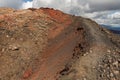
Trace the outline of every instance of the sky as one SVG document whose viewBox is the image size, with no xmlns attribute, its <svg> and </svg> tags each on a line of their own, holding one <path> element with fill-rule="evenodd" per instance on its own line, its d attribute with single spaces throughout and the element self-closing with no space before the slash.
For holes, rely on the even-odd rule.
<svg viewBox="0 0 120 80">
<path fill-rule="evenodd" d="M 81 16 L 93 19 L 94 20 L 100 24 L 111 25 L 115 27 L 116 27 L 120 26 L 120 0 L 0 0 L 0 7 L 9 7 L 17 9 L 26 9 L 30 7 L 38 8 L 41 7 L 48 7 L 58 9 L 63 11 L 63 12 L 79 16 Z"/>
</svg>

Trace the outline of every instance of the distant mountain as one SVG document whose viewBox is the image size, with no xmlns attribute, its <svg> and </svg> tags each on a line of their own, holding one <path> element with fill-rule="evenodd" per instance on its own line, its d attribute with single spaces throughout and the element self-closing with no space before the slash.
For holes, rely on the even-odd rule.
<svg viewBox="0 0 120 80">
<path fill-rule="evenodd" d="M 120 30 L 111 30 L 113 33 L 120 34 Z"/>
<path fill-rule="evenodd" d="M 119 34 L 120 34 L 120 27 L 114 27 L 110 25 L 106 25 L 102 24 L 100 25 L 108 29 L 114 33 Z"/>
</svg>

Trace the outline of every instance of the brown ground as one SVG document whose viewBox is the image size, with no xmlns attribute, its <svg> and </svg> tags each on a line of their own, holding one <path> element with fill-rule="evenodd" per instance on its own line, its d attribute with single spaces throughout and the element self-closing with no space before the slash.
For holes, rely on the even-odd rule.
<svg viewBox="0 0 120 80">
<path fill-rule="evenodd" d="M 120 38 L 119 36 L 112 33 L 106 29 L 102 28 L 96 23 L 92 20 L 80 17 L 72 16 L 64 13 L 60 11 L 47 8 L 35 9 L 21 10 L 17 10 L 5 8 L 1 8 L 0 11 L 0 66 L 0 80 L 120 80 Z"/>
</svg>

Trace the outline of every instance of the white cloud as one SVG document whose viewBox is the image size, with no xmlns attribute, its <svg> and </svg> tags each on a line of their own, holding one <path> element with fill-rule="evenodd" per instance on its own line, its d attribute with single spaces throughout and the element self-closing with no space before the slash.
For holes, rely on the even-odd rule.
<svg viewBox="0 0 120 80">
<path fill-rule="evenodd" d="M 74 7 L 78 8 L 82 10 L 84 9 L 85 12 L 91 12 L 100 11 L 111 10 L 115 10 L 120 9 L 120 5 L 118 4 L 120 4 L 120 0 L 114 1 L 116 0 L 34 0 L 33 2 L 33 6 L 36 7 L 51 7 L 56 8 L 62 10 L 65 8 L 68 9 L 72 9 L 72 7 Z M 87 8 L 83 8 L 86 7 L 87 4 Z"/>
<path fill-rule="evenodd" d="M 23 0 L 0 0 L 0 7 L 9 7 L 13 8 L 18 9 L 20 8 L 23 2 Z"/>
<path fill-rule="evenodd" d="M 32 1 L 28 1 L 23 3 L 21 8 L 23 9 L 32 8 L 33 1 L 32 3 Z"/>
<path fill-rule="evenodd" d="M 32 7 L 32 1 L 23 2 L 25 1 L 23 0 L 0 0 L 0 7 L 8 7 L 18 9 L 26 9 L 30 7 Z"/>
<path fill-rule="evenodd" d="M 110 14 L 109 13 L 108 18 L 113 19 L 120 19 L 120 12 L 114 12 L 116 13 Z"/>
<path fill-rule="evenodd" d="M 100 24 L 103 24 L 115 26 L 120 26 L 120 12 L 119 11 L 115 12 L 117 11 L 105 11 L 101 12 L 96 12 L 92 14 L 91 12 L 90 14 L 95 16 L 91 17 L 93 19 Z"/>
</svg>

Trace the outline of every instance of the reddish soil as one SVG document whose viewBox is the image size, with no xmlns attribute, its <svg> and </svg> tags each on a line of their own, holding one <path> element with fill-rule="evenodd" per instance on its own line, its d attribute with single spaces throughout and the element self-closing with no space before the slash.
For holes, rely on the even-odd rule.
<svg viewBox="0 0 120 80">
<path fill-rule="evenodd" d="M 98 24 L 93 21 L 89 19 L 69 15 L 57 10 L 46 8 L 35 9 L 31 8 L 26 10 L 17 10 L 6 8 L 1 8 L 0 11 L 0 38 L 1 36 L 0 43 L 0 80 L 119 80 L 120 78 L 119 73 L 120 75 L 120 51 L 119 49 L 120 45 L 119 40 L 120 42 L 120 37 L 103 28 L 101 28 Z M 108 65 L 105 61 L 109 61 Z M 109 58 L 110 55 L 110 60 Z"/>
</svg>

